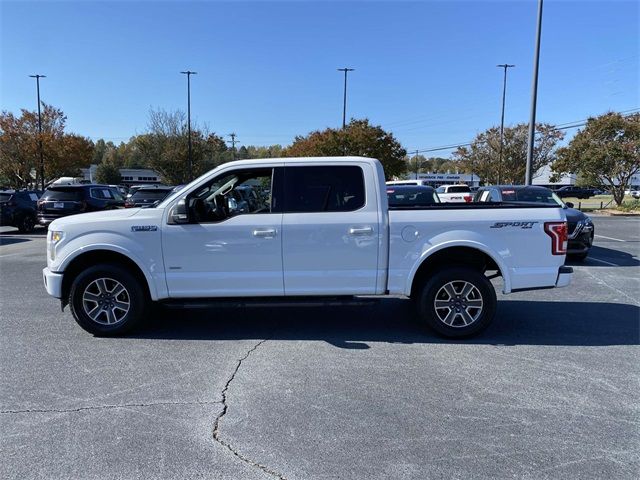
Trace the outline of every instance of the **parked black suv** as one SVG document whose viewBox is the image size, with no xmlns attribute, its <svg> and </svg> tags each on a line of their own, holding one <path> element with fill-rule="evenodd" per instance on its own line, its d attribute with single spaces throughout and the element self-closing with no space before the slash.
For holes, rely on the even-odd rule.
<svg viewBox="0 0 640 480">
<path fill-rule="evenodd" d="M 68 215 L 119 208 L 124 206 L 124 200 L 118 189 L 107 185 L 88 184 L 84 185 L 69 185 L 51 186 L 44 192 L 37 205 L 37 216 L 39 224 L 47 226 L 54 220 Z"/>
<path fill-rule="evenodd" d="M 36 212 L 37 202 L 41 192 L 24 190 L 20 191 L 12 191 L 0 191 L 0 226 L 12 226 L 17 228 L 22 233 L 32 232 L 37 221 Z"/>
<path fill-rule="evenodd" d="M 124 205 L 126 208 L 139 207 L 150 207 L 158 203 L 168 196 L 175 188 L 171 186 L 161 186 L 155 185 L 151 186 L 139 187 L 131 196 L 127 198 Z"/>
<path fill-rule="evenodd" d="M 587 257 L 593 242 L 595 229 L 592 221 L 586 214 L 574 208 L 571 202 L 565 203 L 553 192 L 545 187 L 535 186 L 510 185 L 506 186 L 487 186 L 479 188 L 474 199 L 475 202 L 498 202 L 541 203 L 554 204 L 564 208 L 568 229 L 568 238 L 567 257 L 576 260 L 583 260 Z"/>
</svg>

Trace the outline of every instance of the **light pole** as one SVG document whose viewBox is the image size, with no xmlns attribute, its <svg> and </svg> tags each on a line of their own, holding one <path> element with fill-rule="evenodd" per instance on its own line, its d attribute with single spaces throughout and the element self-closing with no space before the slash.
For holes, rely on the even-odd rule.
<svg viewBox="0 0 640 480">
<path fill-rule="evenodd" d="M 35 74 L 37 75 L 30 75 L 30 77 L 36 79 L 37 89 L 37 95 L 38 117 L 39 146 L 40 166 L 41 188 L 43 192 L 45 189 L 44 166 L 42 139 L 41 107 L 39 81 L 40 78 L 46 78 L 46 75 Z"/>
<path fill-rule="evenodd" d="M 237 134 L 235 133 L 230 133 L 229 135 L 231 138 L 231 140 L 229 141 L 232 145 L 232 157 L 235 162 L 236 159 L 236 150 L 235 146 L 238 141 L 236 140 Z"/>
<path fill-rule="evenodd" d="M 352 68 L 344 67 L 346 68 L 339 68 L 336 70 L 345 72 L 344 73 L 344 84 L 343 107 L 343 115 L 342 128 L 345 129 L 346 125 L 346 112 L 347 90 L 347 76 L 348 72 L 353 71 L 355 70 Z"/>
<path fill-rule="evenodd" d="M 189 181 L 193 180 L 192 150 L 191 128 L 190 117 L 190 76 L 198 73 L 188 70 L 186 71 L 182 71 L 179 73 L 187 75 L 188 93 L 188 149 L 189 171 Z"/>
<path fill-rule="evenodd" d="M 534 148 L 535 134 L 536 107 L 537 97 L 538 72 L 540 48 L 540 43 L 542 23 L 543 0 L 538 0 L 538 8 L 537 21 L 536 36 L 532 88 L 531 110 L 528 133 L 528 144 L 525 179 L 525 185 L 531 185 L 532 177 L 532 168 Z"/>
<path fill-rule="evenodd" d="M 503 146 L 504 124 L 505 103 L 506 97 L 507 68 L 511 68 L 516 66 L 515 65 L 505 64 L 501 64 L 496 66 L 504 69 L 503 91 L 502 100 L 502 111 L 501 116 L 500 137 L 499 158 L 497 183 L 499 186 L 501 179 L 502 158 L 503 152 Z"/>
</svg>

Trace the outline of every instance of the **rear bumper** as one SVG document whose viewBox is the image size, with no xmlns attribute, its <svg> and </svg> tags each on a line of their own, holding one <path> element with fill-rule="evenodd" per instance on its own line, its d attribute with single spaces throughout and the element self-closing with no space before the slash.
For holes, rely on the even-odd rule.
<svg viewBox="0 0 640 480">
<path fill-rule="evenodd" d="M 573 271 L 572 267 L 565 266 L 563 265 L 558 268 L 555 284 L 549 284 L 550 279 L 544 284 L 536 286 L 529 286 L 510 289 L 512 290 L 508 293 L 513 293 L 527 291 L 547 289 L 558 288 L 564 287 L 568 286 L 571 282 Z"/>
<path fill-rule="evenodd" d="M 48 294 L 56 298 L 62 298 L 62 286 L 63 274 L 50 271 L 49 268 L 43 268 L 43 279 L 45 288 Z"/>
<path fill-rule="evenodd" d="M 572 277 L 573 273 L 573 268 L 566 266 L 561 266 L 559 269 L 558 275 L 555 287 L 559 288 L 568 286 L 571 282 Z"/>
</svg>

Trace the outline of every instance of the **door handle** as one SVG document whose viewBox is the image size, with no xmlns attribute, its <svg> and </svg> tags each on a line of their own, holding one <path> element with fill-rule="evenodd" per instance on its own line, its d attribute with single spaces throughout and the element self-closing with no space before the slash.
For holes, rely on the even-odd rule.
<svg viewBox="0 0 640 480">
<path fill-rule="evenodd" d="M 258 237 L 273 237 L 277 234 L 276 229 L 256 229 L 254 230 L 253 231 L 253 236 Z"/>
<path fill-rule="evenodd" d="M 373 228 L 371 227 L 353 227 L 349 228 L 349 234 L 352 235 L 368 235 L 373 233 Z"/>
</svg>

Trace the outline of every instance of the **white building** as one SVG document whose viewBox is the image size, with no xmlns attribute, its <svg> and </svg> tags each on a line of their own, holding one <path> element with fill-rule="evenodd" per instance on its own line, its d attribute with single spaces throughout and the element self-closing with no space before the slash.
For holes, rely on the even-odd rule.
<svg viewBox="0 0 640 480">
<path fill-rule="evenodd" d="M 149 169 L 131 169 L 123 168 L 119 170 L 121 177 L 121 183 L 126 185 L 143 184 L 157 184 L 161 182 L 161 179 L 159 174 L 153 170 Z M 85 168 L 81 169 L 84 179 L 92 183 L 95 183 L 95 176 L 98 165 L 91 165 L 90 168 Z"/>
<path fill-rule="evenodd" d="M 416 179 L 426 180 L 429 185 L 434 186 L 457 184 L 466 184 L 470 186 L 479 186 L 480 182 L 479 176 L 474 174 L 452 173 L 419 173 Z M 410 178 L 414 179 L 415 175 Z"/>
<path fill-rule="evenodd" d="M 549 165 L 547 165 L 534 174 L 532 180 L 532 184 L 535 185 L 545 186 L 553 188 L 558 188 L 562 186 L 571 185 L 576 185 L 576 174 L 570 174 L 562 175 L 557 181 L 553 182 L 551 181 L 551 177 L 553 173 Z"/>
</svg>

